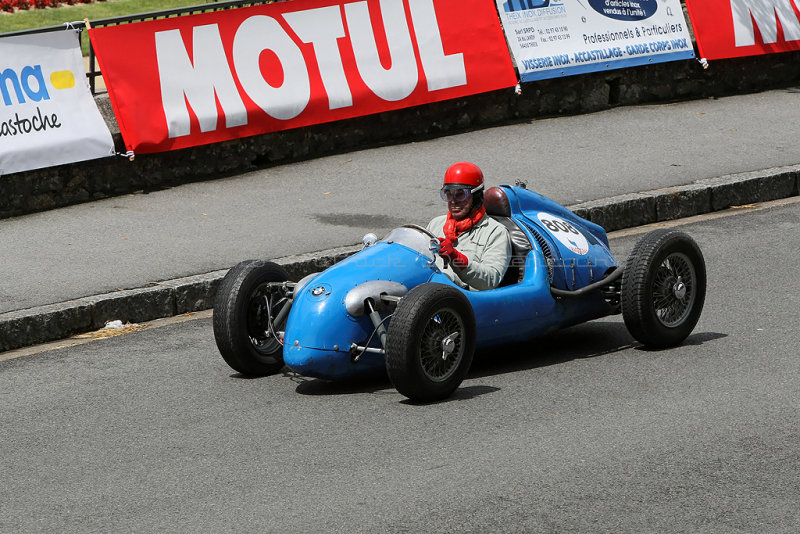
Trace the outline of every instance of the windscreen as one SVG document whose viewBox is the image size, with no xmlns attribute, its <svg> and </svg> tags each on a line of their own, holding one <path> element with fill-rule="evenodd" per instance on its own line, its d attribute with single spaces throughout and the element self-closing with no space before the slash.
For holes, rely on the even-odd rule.
<svg viewBox="0 0 800 534">
<path fill-rule="evenodd" d="M 400 227 L 394 229 L 387 234 L 381 241 L 391 243 L 399 243 L 423 255 L 433 261 L 435 258 L 433 251 L 431 250 L 432 238 L 417 229 L 405 227 Z"/>
</svg>

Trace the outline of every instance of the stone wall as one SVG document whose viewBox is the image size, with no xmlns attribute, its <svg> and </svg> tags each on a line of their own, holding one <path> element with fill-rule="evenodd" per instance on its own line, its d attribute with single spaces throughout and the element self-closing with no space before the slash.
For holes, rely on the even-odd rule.
<svg viewBox="0 0 800 534">
<path fill-rule="evenodd" d="M 209 180 L 289 162 L 357 149 L 429 138 L 513 122 L 535 120 L 539 118 L 599 111 L 617 106 L 725 96 L 791 86 L 800 82 L 800 52 L 715 61 L 706 70 L 694 59 L 521 84 L 521 95 L 510 89 L 338 122 L 273 133 L 199 147 L 151 155 L 137 155 L 134 162 L 122 157 L 110 158 L 0 176 L 0 219 L 140 191 L 155 190 L 195 181 Z M 124 152 L 124 146 L 106 94 L 95 97 L 113 134 L 118 151 Z"/>
</svg>

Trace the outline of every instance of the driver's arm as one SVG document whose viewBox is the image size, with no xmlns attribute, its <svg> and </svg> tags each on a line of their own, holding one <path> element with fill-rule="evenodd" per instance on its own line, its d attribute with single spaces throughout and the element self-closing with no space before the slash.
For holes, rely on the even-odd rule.
<svg viewBox="0 0 800 534">
<path fill-rule="evenodd" d="M 493 289 L 499 285 L 509 264 L 512 253 L 510 237 L 506 228 L 498 224 L 482 230 L 474 247 L 472 243 L 457 247 L 469 260 L 467 266 L 460 269 L 456 267 L 454 271 L 460 279 L 474 289 L 479 290 Z"/>
</svg>

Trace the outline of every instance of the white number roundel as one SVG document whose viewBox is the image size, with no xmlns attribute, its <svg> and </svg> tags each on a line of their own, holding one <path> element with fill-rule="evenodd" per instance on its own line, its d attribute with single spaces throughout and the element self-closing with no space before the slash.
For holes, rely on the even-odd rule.
<svg viewBox="0 0 800 534">
<path fill-rule="evenodd" d="M 557 239 L 570 250 L 576 254 L 581 255 L 587 255 L 589 248 L 588 243 L 584 235 L 570 223 L 558 217 L 548 213 L 540 212 L 537 217 L 551 235 Z"/>
</svg>

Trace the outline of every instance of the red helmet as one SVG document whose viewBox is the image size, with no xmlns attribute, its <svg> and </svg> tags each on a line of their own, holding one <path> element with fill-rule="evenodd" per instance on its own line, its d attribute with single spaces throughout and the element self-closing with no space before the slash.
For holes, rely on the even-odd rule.
<svg viewBox="0 0 800 534">
<path fill-rule="evenodd" d="M 442 189 L 452 189 L 465 188 L 469 189 L 472 194 L 482 190 L 484 185 L 484 178 L 481 169 L 475 164 L 468 162 L 458 162 L 450 166 L 445 173 L 444 182 Z"/>
</svg>

